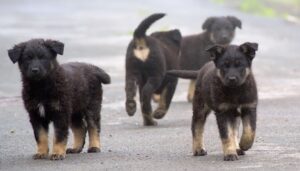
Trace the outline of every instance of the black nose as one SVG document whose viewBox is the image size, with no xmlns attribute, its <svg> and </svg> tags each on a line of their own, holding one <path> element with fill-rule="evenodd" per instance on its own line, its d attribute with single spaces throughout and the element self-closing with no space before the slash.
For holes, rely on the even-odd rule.
<svg viewBox="0 0 300 171">
<path fill-rule="evenodd" d="M 33 74 L 38 74 L 40 70 L 38 69 L 40 68 L 32 68 L 31 71 Z"/>
<path fill-rule="evenodd" d="M 233 83 L 237 82 L 237 77 L 235 76 L 231 76 L 227 78 L 229 79 L 228 80 Z"/>
</svg>

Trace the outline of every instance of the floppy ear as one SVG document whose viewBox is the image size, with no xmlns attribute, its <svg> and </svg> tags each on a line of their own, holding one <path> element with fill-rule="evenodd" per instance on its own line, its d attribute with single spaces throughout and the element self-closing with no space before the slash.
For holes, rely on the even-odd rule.
<svg viewBox="0 0 300 171">
<path fill-rule="evenodd" d="M 46 40 L 45 43 L 45 45 L 49 48 L 54 52 L 57 54 L 63 55 L 64 48 L 64 44 L 61 42 L 54 40 Z"/>
<path fill-rule="evenodd" d="M 210 30 L 211 28 L 211 26 L 216 19 L 216 17 L 210 17 L 206 19 L 202 26 L 202 29 L 205 30 Z"/>
<path fill-rule="evenodd" d="M 239 46 L 239 48 L 243 54 L 244 53 L 250 60 L 254 60 L 253 59 L 255 56 L 256 52 L 258 49 L 258 44 L 256 43 L 247 42 Z"/>
<path fill-rule="evenodd" d="M 210 53 L 211 59 L 212 60 L 216 63 L 219 58 L 225 51 L 225 47 L 220 45 L 215 45 L 211 47 L 205 50 Z"/>
<path fill-rule="evenodd" d="M 8 50 L 8 54 L 12 62 L 15 63 L 19 60 L 23 52 L 25 45 L 25 43 L 21 43 L 16 45 L 13 47 L 14 48 Z"/>
<path fill-rule="evenodd" d="M 170 31 L 171 36 L 173 41 L 178 45 L 180 45 L 181 44 L 182 36 L 179 30 L 177 29 Z"/>
<path fill-rule="evenodd" d="M 242 28 L 242 24 L 241 20 L 240 20 L 237 18 L 233 16 L 227 16 L 227 19 L 236 27 L 240 28 L 241 29 Z"/>
</svg>

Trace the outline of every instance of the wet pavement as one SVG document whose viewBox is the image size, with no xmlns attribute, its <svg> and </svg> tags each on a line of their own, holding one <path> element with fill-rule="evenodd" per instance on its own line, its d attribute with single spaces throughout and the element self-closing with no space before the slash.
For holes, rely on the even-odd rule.
<svg viewBox="0 0 300 171">
<path fill-rule="evenodd" d="M 66 1 L 2 0 L 0 4 L 0 81 L 0 170 L 120 170 L 235 170 L 239 169 L 248 170 L 300 170 L 300 117 L 299 113 L 300 99 L 300 56 L 298 52 L 300 45 L 300 26 L 277 19 L 264 18 L 242 13 L 226 7 L 217 6 L 209 1 L 200 0 L 148 1 L 88 1 L 70 0 Z M 188 85 L 187 81 L 181 80 L 177 88 L 174 100 L 167 116 L 160 121 L 157 127 L 143 127 L 140 111 L 133 117 L 128 117 L 124 108 L 124 65 L 126 48 L 134 29 L 143 18 L 154 12 L 166 12 L 168 15 L 153 25 L 149 31 L 179 28 L 184 35 L 199 33 L 204 19 L 213 15 L 234 15 L 240 18 L 243 23 L 242 29 L 236 31 L 236 38 L 233 43 L 239 44 L 248 41 L 259 42 L 259 52 L 254 60 L 253 69 L 258 83 L 260 100 L 258 112 L 258 129 L 256 142 L 251 150 L 237 162 L 222 162 L 222 151 L 214 115 L 209 117 L 205 133 L 205 143 L 209 155 L 205 157 L 193 157 L 191 150 L 191 139 L 190 122 L 192 114 L 191 105 L 186 102 L 186 89 Z M 102 115 L 102 152 L 98 154 L 88 154 L 68 155 L 64 161 L 53 162 L 48 160 L 36 161 L 32 160 L 31 156 L 35 151 L 35 144 L 31 127 L 20 97 L 21 91 L 21 85 L 18 67 L 11 63 L 7 55 L 7 50 L 17 43 L 33 38 L 50 38 L 59 40 L 65 43 L 65 49 L 64 56 L 58 56 L 59 62 L 78 61 L 90 62 L 105 69 L 112 76 L 112 84 L 104 87 L 104 97 Z M 72 137 L 68 143 L 72 145 Z"/>
</svg>

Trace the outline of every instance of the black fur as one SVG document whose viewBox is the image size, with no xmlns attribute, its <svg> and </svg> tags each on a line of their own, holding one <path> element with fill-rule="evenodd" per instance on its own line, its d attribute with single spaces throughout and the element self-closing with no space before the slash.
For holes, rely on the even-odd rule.
<svg viewBox="0 0 300 171">
<path fill-rule="evenodd" d="M 84 139 L 86 131 L 96 130 L 100 134 L 100 114 L 102 98 L 102 83 L 106 84 L 110 83 L 110 77 L 101 69 L 93 65 L 82 63 L 68 63 L 59 65 L 56 59 L 57 54 L 63 54 L 64 44 L 58 41 L 38 39 L 34 39 L 18 44 L 8 51 L 9 56 L 13 63 L 18 62 L 21 74 L 23 85 L 22 95 L 25 107 L 29 114 L 30 121 L 33 129 L 36 141 L 38 146 L 45 142 L 41 142 L 42 138 L 48 133 L 48 126 L 50 122 L 53 122 L 55 133 L 54 149 L 50 158 L 54 160 L 65 158 L 66 149 L 64 149 L 67 142 L 68 130 L 69 126 L 74 129 L 84 132 L 82 139 Z M 33 156 L 36 159 L 47 157 L 48 151 L 44 150 L 43 152 L 38 150 L 37 154 Z M 85 142 L 81 142 L 82 146 L 78 148 L 76 152 L 80 152 Z M 42 148 L 48 149 L 45 144 Z M 39 132 L 45 131 L 45 135 Z"/>
<path fill-rule="evenodd" d="M 204 129 L 204 125 L 207 117 L 211 110 L 215 111 L 217 122 L 219 128 L 220 136 L 227 151 L 226 143 L 233 144 L 229 131 L 238 130 L 239 118 L 242 118 L 244 130 L 239 146 L 235 148 L 237 151 L 225 152 L 224 156 L 224 160 L 229 161 L 238 159 L 237 154 L 244 155 L 244 151 L 248 150 L 253 144 L 256 127 L 256 110 L 258 98 L 256 85 L 254 77 L 251 71 L 251 64 L 258 46 L 256 43 L 248 43 L 248 42 L 239 46 L 231 45 L 226 47 L 217 45 L 210 48 L 208 50 L 213 61 L 208 63 L 198 72 L 196 84 L 195 96 L 193 102 L 193 108 L 192 131 L 194 141 L 197 141 L 198 136 L 203 136 L 203 133 L 197 133 Z M 196 72 L 192 71 L 170 71 L 167 73 L 176 76 L 186 78 L 194 78 Z M 204 146 L 194 146 L 194 155 L 207 155 Z"/>
<path fill-rule="evenodd" d="M 164 75 L 166 71 L 172 69 L 178 69 L 178 56 L 180 48 L 181 36 L 179 30 L 173 30 L 165 32 L 157 32 L 153 33 L 149 36 L 145 36 L 146 29 L 156 20 L 164 16 L 164 14 L 153 14 L 141 22 L 141 23 L 135 31 L 134 38 L 129 44 L 126 55 L 126 109 L 129 116 L 133 116 L 136 111 L 136 103 L 134 97 L 136 96 L 137 86 L 139 89 L 140 99 L 144 122 L 144 125 L 154 125 L 158 124 L 152 119 L 152 115 L 157 119 L 163 118 L 168 109 L 177 84 L 177 78 Z M 162 94 L 159 107 L 152 113 L 151 98 L 154 93 L 158 94 Z"/>
</svg>

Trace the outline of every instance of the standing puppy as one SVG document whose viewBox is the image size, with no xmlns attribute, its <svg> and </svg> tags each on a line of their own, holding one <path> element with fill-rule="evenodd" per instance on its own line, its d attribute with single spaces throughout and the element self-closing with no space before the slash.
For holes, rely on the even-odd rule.
<svg viewBox="0 0 300 171">
<path fill-rule="evenodd" d="M 13 63 L 18 62 L 21 74 L 23 85 L 22 95 L 25 107 L 28 112 L 37 144 L 37 153 L 32 157 L 35 159 L 42 159 L 47 157 L 49 152 L 48 141 L 48 126 L 52 120 L 54 127 L 54 137 L 52 153 L 50 159 L 53 160 L 59 160 L 64 159 L 66 153 L 80 153 L 84 147 L 87 130 L 89 134 L 89 145 L 88 152 L 100 152 L 100 114 L 102 99 L 102 83 L 106 84 L 110 83 L 110 77 L 101 69 L 93 65 L 81 63 L 70 63 L 59 65 L 56 59 L 57 54 L 63 55 L 64 44 L 58 41 L 53 40 L 33 39 L 29 41 L 15 45 L 12 49 L 8 50 L 8 54 Z M 66 150 L 68 132 L 69 124 L 72 129 L 74 136 L 74 147 Z"/>
<path fill-rule="evenodd" d="M 134 36 L 127 49 L 126 58 L 126 109 L 129 116 L 133 116 L 136 111 L 136 103 L 135 98 L 138 85 L 139 91 L 141 108 L 143 116 L 144 124 L 145 126 L 150 125 L 156 125 L 157 123 L 153 119 L 153 117 L 157 119 L 163 118 L 168 109 L 176 87 L 178 79 L 174 77 L 169 77 L 165 76 L 166 71 L 172 69 L 178 69 L 178 64 L 179 60 L 178 57 L 180 49 L 181 35 L 178 30 L 174 30 L 163 32 L 157 32 L 153 33 L 149 36 L 146 36 L 146 31 L 152 23 L 166 15 L 164 14 L 153 14 L 147 18 L 138 26 L 134 32 Z M 152 114 L 151 98 L 154 93 L 162 95 L 161 96 L 158 107 Z"/>
<path fill-rule="evenodd" d="M 207 154 L 204 147 L 203 138 L 204 125 L 207 117 L 211 110 L 215 111 L 219 131 L 223 146 L 224 156 L 224 160 L 228 161 L 237 160 L 239 155 L 245 155 L 244 151 L 248 150 L 252 146 L 255 137 L 256 123 L 256 111 L 258 98 L 256 84 L 251 71 L 251 64 L 258 46 L 256 43 L 248 43 L 248 42 L 239 46 L 231 45 L 227 47 L 217 45 L 207 50 L 212 55 L 213 61 L 206 64 L 199 72 L 193 71 L 169 71 L 170 75 L 176 76 L 184 78 L 195 79 L 197 78 L 196 83 L 195 97 L 193 101 L 193 114 L 192 123 L 193 145 L 193 152 L 195 156 L 202 156 Z M 243 133 L 240 141 L 238 144 L 238 137 L 239 119 L 242 118 L 243 128 Z"/>
<path fill-rule="evenodd" d="M 235 33 L 235 27 L 241 28 L 242 26 L 241 22 L 238 18 L 231 16 L 226 17 L 209 17 L 203 24 L 201 29 L 206 30 L 200 34 L 183 37 L 181 47 L 180 66 L 182 70 L 198 70 L 208 62 L 210 61 L 210 57 L 209 53 L 205 51 L 208 47 L 216 44 L 221 45 L 228 45 L 233 40 Z M 195 87 L 195 80 L 192 79 L 189 86 L 188 95 L 188 100 L 190 103 L 193 99 Z"/>
</svg>

